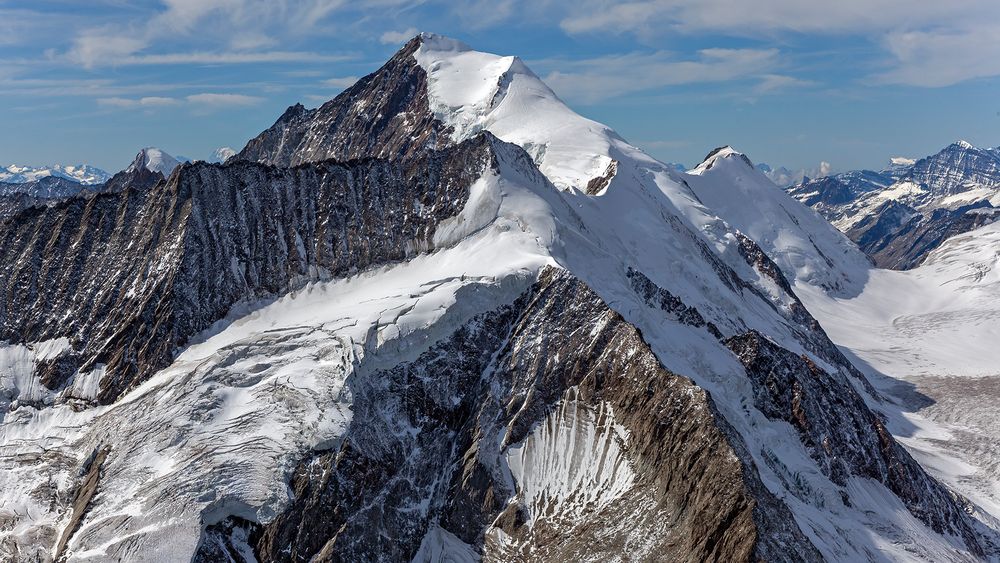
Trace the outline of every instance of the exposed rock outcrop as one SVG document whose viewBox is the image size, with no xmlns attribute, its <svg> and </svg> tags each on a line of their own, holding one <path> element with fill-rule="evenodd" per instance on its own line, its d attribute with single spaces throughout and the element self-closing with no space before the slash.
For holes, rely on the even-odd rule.
<svg viewBox="0 0 1000 563">
<path fill-rule="evenodd" d="M 203 164 L 185 165 L 157 189 L 128 188 L 120 192 L 62 201 L 52 206 L 28 208 L 0 225 L 0 258 L 7 266 L 0 274 L 0 340 L 30 342 L 65 336 L 73 340 L 82 357 L 81 371 L 107 366 L 98 399 L 105 404 L 171 361 L 175 350 L 190 337 L 224 316 L 232 305 L 285 290 L 297 281 L 344 275 L 381 263 L 396 261 L 430 249 L 436 224 L 463 209 L 471 183 L 494 166 L 492 136 L 487 133 L 441 152 L 428 152 L 402 163 L 371 159 L 342 163 L 327 162 L 285 169 L 240 161 L 228 166 Z"/>
</svg>

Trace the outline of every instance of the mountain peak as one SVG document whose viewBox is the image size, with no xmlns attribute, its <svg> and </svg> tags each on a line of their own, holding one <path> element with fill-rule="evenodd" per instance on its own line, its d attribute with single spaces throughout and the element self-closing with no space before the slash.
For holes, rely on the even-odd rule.
<svg viewBox="0 0 1000 563">
<path fill-rule="evenodd" d="M 126 170 L 126 172 L 133 172 L 141 168 L 162 174 L 165 178 L 169 176 L 178 165 L 182 164 L 179 160 L 160 149 L 155 147 L 147 147 L 140 150 L 133 162 Z"/>
<path fill-rule="evenodd" d="M 743 153 L 736 150 L 731 145 L 726 145 L 717 148 L 711 151 L 700 164 L 691 171 L 692 174 L 700 174 L 712 168 L 719 160 L 734 158 L 739 160 L 752 169 L 756 169 L 751 160 Z"/>
</svg>

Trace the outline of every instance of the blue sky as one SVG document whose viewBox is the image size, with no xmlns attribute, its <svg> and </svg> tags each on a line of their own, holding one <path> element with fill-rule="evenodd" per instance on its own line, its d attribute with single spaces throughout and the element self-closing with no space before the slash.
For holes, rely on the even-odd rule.
<svg viewBox="0 0 1000 563">
<path fill-rule="evenodd" d="M 758 162 L 809 169 L 826 160 L 837 170 L 881 166 L 889 156 L 923 156 L 961 137 L 981 146 L 1000 145 L 1000 6 L 996 0 L 841 0 L 835 3 L 804 0 L 645 0 L 621 2 L 602 0 L 496 0 L 403 2 L 395 0 L 91 0 L 0 1 L 0 164 L 90 163 L 112 171 L 125 167 L 140 147 L 151 145 L 190 158 L 204 158 L 221 145 L 239 148 L 296 101 L 315 107 L 379 65 L 416 31 L 432 31 L 461 39 L 480 50 L 521 56 L 577 112 L 607 124 L 660 159 L 694 165 L 713 147 L 730 143 Z"/>
</svg>

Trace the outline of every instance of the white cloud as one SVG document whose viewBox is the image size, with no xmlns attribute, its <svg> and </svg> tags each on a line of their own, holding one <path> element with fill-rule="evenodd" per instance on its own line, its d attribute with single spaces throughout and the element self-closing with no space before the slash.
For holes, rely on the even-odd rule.
<svg viewBox="0 0 1000 563">
<path fill-rule="evenodd" d="M 544 80 L 561 96 L 587 103 L 594 103 L 605 99 L 667 86 L 696 83 L 716 82 L 774 76 L 772 71 L 780 66 L 779 51 L 775 49 L 705 49 L 698 52 L 698 58 L 691 60 L 681 60 L 674 54 L 668 52 L 636 53 L 573 61 L 542 61 L 540 66 L 558 68 L 549 73 Z"/>
<path fill-rule="evenodd" d="M 792 88 L 797 88 L 810 86 L 815 84 L 814 82 L 780 74 L 767 74 L 760 77 L 760 81 L 754 88 L 755 92 L 761 94 L 774 92 Z"/>
<path fill-rule="evenodd" d="M 106 59 L 102 64 L 114 66 L 167 65 L 196 64 L 242 64 L 265 63 L 300 62 L 340 62 L 353 57 L 340 55 L 327 55 L 310 52 L 286 51 L 271 51 L 267 52 L 197 52 L 139 55 L 126 56 L 115 59 Z"/>
<path fill-rule="evenodd" d="M 335 11 L 348 5 L 347 0 L 162 0 L 164 8 L 146 17 L 115 25 L 85 29 L 74 38 L 72 47 L 65 53 L 67 59 L 89 68 L 120 65 L 207 63 L 234 64 L 252 62 L 293 62 L 342 60 L 342 57 L 295 51 L 260 51 L 292 39 L 297 40 L 318 30 Z M 196 52 L 176 52 L 171 48 L 178 44 L 196 45 L 210 47 Z"/>
<path fill-rule="evenodd" d="M 221 93 L 200 93 L 186 96 L 181 98 L 157 96 L 149 96 L 136 98 L 116 97 L 105 97 L 97 99 L 97 103 L 102 106 L 120 109 L 152 109 L 173 106 L 185 105 L 195 110 L 202 111 L 235 107 L 244 107 L 256 105 L 262 102 L 263 98 L 241 94 Z"/>
<path fill-rule="evenodd" d="M 387 31 L 380 36 L 380 42 L 384 44 L 399 44 L 408 41 L 420 32 L 414 27 L 410 27 L 403 31 Z"/>
<path fill-rule="evenodd" d="M 782 187 L 788 186 L 799 183 L 806 178 L 814 179 L 821 178 L 828 176 L 833 172 L 833 166 L 828 162 L 822 161 L 816 167 L 793 170 L 782 167 L 773 168 L 769 171 L 763 173 L 776 184 Z"/>
<path fill-rule="evenodd" d="M 838 35 L 884 45 L 888 55 L 886 70 L 873 78 L 878 82 L 930 87 L 946 86 L 975 78 L 1000 75 L 1000 3 L 995 0 L 952 0 L 948 2 L 901 0 L 839 0 L 833 3 L 797 0 L 760 0 L 752 2 L 735 2 L 731 0 L 639 0 L 622 2 L 611 0 L 575 0 L 560 3 L 560 27 L 569 34 L 590 34 L 629 33 L 645 40 L 657 40 L 670 33 L 718 33 L 734 37 L 751 37 L 772 41 L 784 34 Z M 761 85 L 765 88 L 779 83 L 772 81 Z"/>
<path fill-rule="evenodd" d="M 150 106 L 165 106 L 176 105 L 179 103 L 177 99 L 169 97 L 153 96 L 139 98 L 140 105 L 149 107 Z"/>
<path fill-rule="evenodd" d="M 324 85 L 339 89 L 345 89 L 351 86 L 357 82 L 359 78 L 356 76 L 347 76 L 332 78 L 322 81 Z"/>
<path fill-rule="evenodd" d="M 106 98 L 100 98 L 96 100 L 99 105 L 120 108 L 127 108 L 138 107 L 139 103 L 136 99 L 123 98 L 119 97 L 110 97 Z"/>
<path fill-rule="evenodd" d="M 264 98 L 240 94 L 216 93 L 201 93 L 186 96 L 186 100 L 190 103 L 203 106 L 218 107 L 251 106 L 256 105 L 262 102 Z"/>
<path fill-rule="evenodd" d="M 73 47 L 68 54 L 69 59 L 86 67 L 90 68 L 110 60 L 115 61 L 128 58 L 148 45 L 144 40 L 125 36 L 114 36 L 110 30 L 91 30 L 75 39 Z"/>
<path fill-rule="evenodd" d="M 936 25 L 961 19 L 974 19 L 985 14 L 998 12 L 994 0 L 953 0 L 949 2 L 916 2 L 912 0 L 839 0 L 835 2 L 821 2 L 797 0 L 759 0 L 752 2 L 735 2 L 731 0 L 641 0 L 624 2 L 612 0 L 576 0 L 562 3 L 564 15 L 559 24 L 569 33 L 600 32 L 625 32 L 634 33 L 665 28 L 685 32 L 714 31 L 744 36 L 769 36 L 776 32 L 829 33 L 865 33 L 897 28 L 911 28 L 924 25 Z"/>
<path fill-rule="evenodd" d="M 178 105 L 181 101 L 175 98 L 156 96 L 146 96 L 148 97 L 134 98 L 113 97 L 97 98 L 98 105 L 122 108 L 132 108 L 143 107 L 148 108 Z"/>
<path fill-rule="evenodd" d="M 1000 22 L 978 28 L 961 30 L 908 31 L 889 34 L 885 42 L 894 59 L 892 69 L 875 78 L 877 82 L 928 87 L 948 86 L 971 79 L 1000 75 Z"/>
</svg>

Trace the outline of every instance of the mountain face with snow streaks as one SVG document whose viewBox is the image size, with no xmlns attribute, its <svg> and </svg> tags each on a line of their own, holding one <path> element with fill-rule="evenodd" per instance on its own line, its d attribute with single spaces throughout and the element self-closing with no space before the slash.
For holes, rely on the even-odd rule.
<svg viewBox="0 0 1000 563">
<path fill-rule="evenodd" d="M 732 148 L 718 149 L 688 175 L 650 158 L 605 126 L 573 114 L 519 59 L 480 53 L 450 38 L 421 34 L 375 72 L 316 110 L 295 105 L 224 164 L 181 164 L 166 175 L 141 163 L 126 173 L 156 172 L 155 183 L 135 177 L 104 193 L 26 209 L 0 224 L 2 260 L 14 266 L 0 275 L 0 360 L 5 410 L 0 426 L 0 490 L 5 491 L 0 554 L 13 559 L 202 561 L 683 560 L 851 561 L 882 556 L 964 561 L 997 556 L 998 533 L 966 510 L 967 503 L 928 475 L 885 428 L 892 408 L 832 342 L 792 290 L 800 282 L 837 294 L 855 293 L 867 272 L 867 260 L 846 238 L 780 190 Z M 756 214 L 721 205 L 725 198 L 754 201 Z M 45 444 L 44 457 L 22 455 L 30 442 Z M 790 227 L 772 232 L 758 218 L 770 216 Z"/>
</svg>

